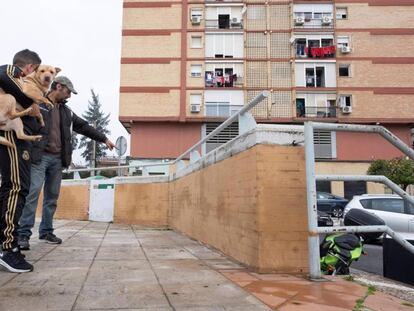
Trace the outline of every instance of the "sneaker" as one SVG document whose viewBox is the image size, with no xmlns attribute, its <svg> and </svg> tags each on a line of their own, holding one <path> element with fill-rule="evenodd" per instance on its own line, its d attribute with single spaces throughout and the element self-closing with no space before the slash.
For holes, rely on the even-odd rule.
<svg viewBox="0 0 414 311">
<path fill-rule="evenodd" d="M 33 265 L 32 265 L 25 260 L 23 255 L 22 255 L 18 249 L 14 249 L 16 250 L 8 251 L 2 251 L 0 254 L 0 265 L 6 268 L 8 271 L 16 273 L 22 273 L 29 272 L 33 271 Z"/>
<path fill-rule="evenodd" d="M 39 237 L 40 240 L 45 240 L 46 243 L 53 244 L 61 244 L 62 242 L 62 240 L 52 233 L 47 233 L 47 234 L 40 236 Z"/>
<path fill-rule="evenodd" d="M 23 236 L 18 238 L 18 243 L 20 250 L 30 250 L 30 246 L 29 239 L 28 237 Z"/>
</svg>

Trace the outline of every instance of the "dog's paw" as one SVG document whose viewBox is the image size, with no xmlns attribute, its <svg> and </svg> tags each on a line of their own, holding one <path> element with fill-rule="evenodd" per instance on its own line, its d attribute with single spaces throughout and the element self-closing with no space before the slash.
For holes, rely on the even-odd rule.
<svg viewBox="0 0 414 311">
<path fill-rule="evenodd" d="M 47 98 L 46 97 L 45 103 L 46 105 L 52 108 L 54 107 L 54 104 Z"/>
</svg>

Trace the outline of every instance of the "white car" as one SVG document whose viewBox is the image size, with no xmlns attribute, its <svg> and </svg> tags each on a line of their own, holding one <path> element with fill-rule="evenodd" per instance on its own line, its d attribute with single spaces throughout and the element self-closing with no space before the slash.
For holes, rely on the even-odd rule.
<svg viewBox="0 0 414 311">
<path fill-rule="evenodd" d="M 347 204 L 344 210 L 345 215 L 350 209 L 357 208 L 366 210 L 366 211 L 376 215 L 380 218 L 393 230 L 403 235 L 407 239 L 414 240 L 414 206 L 405 202 L 399 195 L 377 194 L 366 194 L 364 195 L 354 196 L 352 200 Z"/>
</svg>

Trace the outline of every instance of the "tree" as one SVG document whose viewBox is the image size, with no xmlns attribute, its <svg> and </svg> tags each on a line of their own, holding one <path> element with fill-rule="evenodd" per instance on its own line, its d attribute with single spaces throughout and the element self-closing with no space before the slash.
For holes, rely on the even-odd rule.
<svg viewBox="0 0 414 311">
<path fill-rule="evenodd" d="M 372 162 L 368 170 L 368 175 L 384 175 L 396 184 L 400 185 L 401 188 L 406 191 L 408 186 L 414 183 L 414 163 L 412 160 L 401 157 L 398 157 L 391 160 L 377 160 Z"/>
<path fill-rule="evenodd" d="M 72 131 L 71 142 L 72 146 L 72 150 L 76 150 L 79 142 L 79 140 L 77 136 L 76 132 Z"/>
<path fill-rule="evenodd" d="M 105 115 L 101 108 L 101 104 L 99 100 L 99 95 L 95 93 L 93 89 L 91 89 L 92 99 L 91 101 L 88 101 L 89 105 L 87 110 L 82 116 L 88 123 L 92 125 L 101 133 L 107 135 L 111 133 L 107 128 L 109 121 L 110 115 L 109 113 Z M 82 136 L 80 140 L 79 148 L 87 147 L 81 155 L 85 160 L 90 161 L 92 153 L 93 147 L 93 140 L 90 139 L 84 136 Z M 96 160 L 106 155 L 106 151 L 107 147 L 103 144 L 96 143 Z"/>
</svg>

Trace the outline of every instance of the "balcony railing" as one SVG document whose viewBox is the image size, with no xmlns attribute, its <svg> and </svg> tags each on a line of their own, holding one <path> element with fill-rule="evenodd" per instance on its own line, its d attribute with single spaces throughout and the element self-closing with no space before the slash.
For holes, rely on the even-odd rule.
<svg viewBox="0 0 414 311">
<path fill-rule="evenodd" d="M 327 107 L 309 106 L 297 105 L 297 117 L 301 117 L 303 118 L 307 117 L 320 118 L 335 118 L 337 115 L 337 108 L 335 107 Z"/>
<path fill-rule="evenodd" d="M 205 72 L 205 86 L 208 87 L 229 87 L 242 86 L 243 84 L 243 77 L 240 76 L 236 74 L 227 75 L 221 76 L 215 75 L 209 72 Z"/>
<path fill-rule="evenodd" d="M 331 29 L 329 28 L 334 28 L 334 20 L 331 16 L 329 19 L 329 23 L 327 19 L 319 18 L 307 18 L 300 16 L 295 16 L 294 19 L 294 27 L 297 28 L 326 28 Z"/>
<path fill-rule="evenodd" d="M 321 47 L 309 47 L 305 45 L 300 44 L 296 44 L 296 57 L 305 58 L 331 58 L 335 57 L 336 50 L 336 46 L 334 45 L 327 46 Z"/>
<path fill-rule="evenodd" d="M 243 19 L 233 18 L 232 19 L 226 20 L 210 19 L 206 19 L 205 22 L 205 28 L 208 29 L 243 29 Z"/>
<path fill-rule="evenodd" d="M 231 105 L 227 103 L 206 103 L 205 110 L 205 112 L 206 116 L 211 117 L 228 117 L 239 111 L 239 110 L 243 108 L 243 105 Z"/>
</svg>

